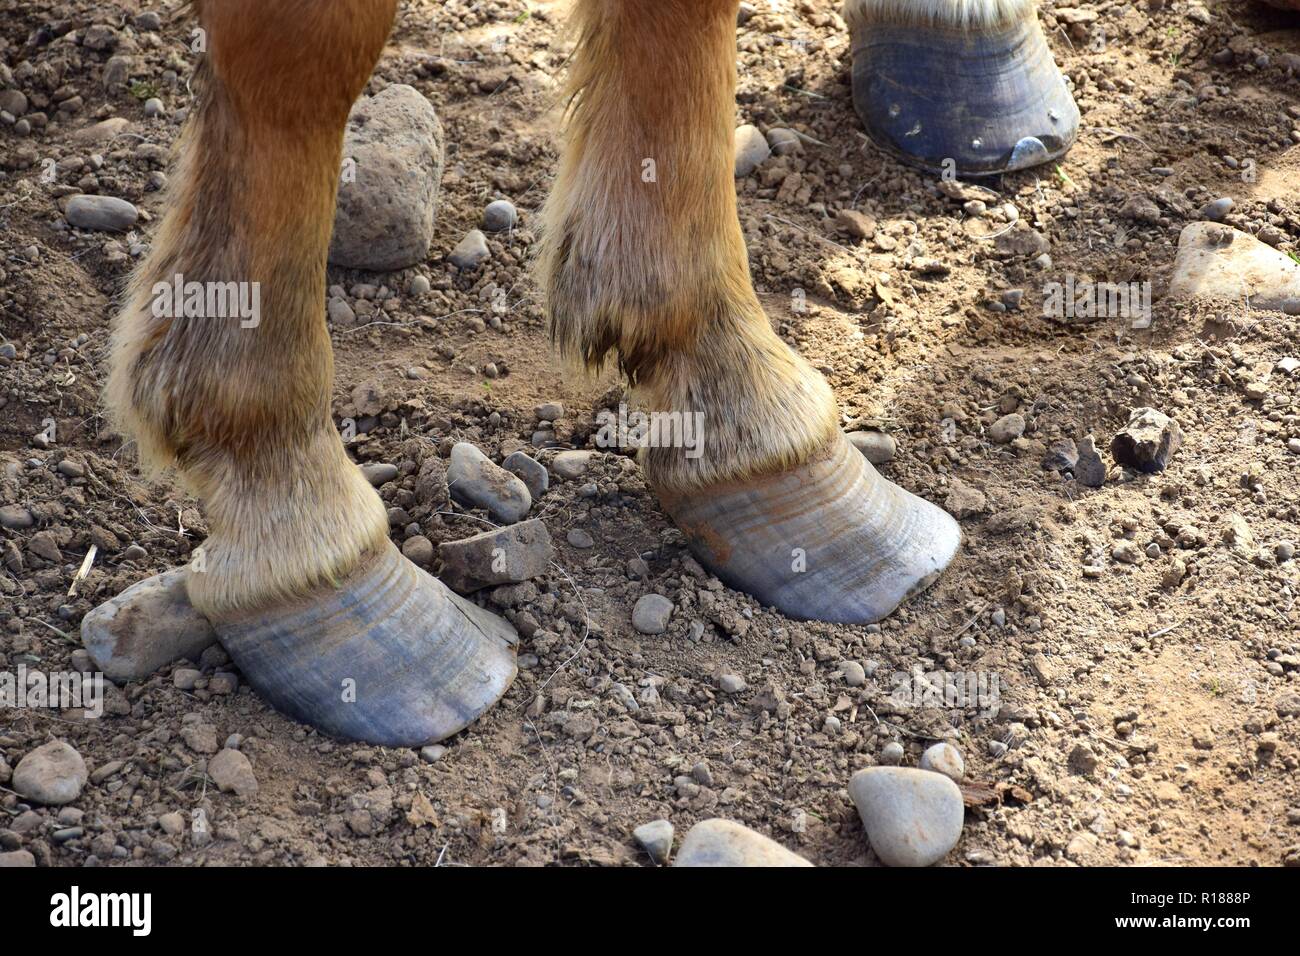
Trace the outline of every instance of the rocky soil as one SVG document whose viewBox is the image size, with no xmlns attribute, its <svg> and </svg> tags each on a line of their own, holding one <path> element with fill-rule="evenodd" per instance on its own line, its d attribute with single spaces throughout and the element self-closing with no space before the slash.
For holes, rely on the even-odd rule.
<svg viewBox="0 0 1300 956">
<path fill-rule="evenodd" d="M 274 713 L 245 685 L 218 646 L 191 646 L 188 659 L 108 686 L 102 717 L 38 708 L 0 709 L 0 862 L 19 864 L 650 865 L 677 857 L 735 859 L 737 830 L 716 823 L 683 841 L 693 824 L 721 816 L 776 840 L 743 849 L 773 861 L 787 850 L 819 865 L 941 860 L 951 865 L 1300 864 L 1300 648 L 1295 545 L 1300 529 L 1300 290 L 1271 297 L 1180 284 L 1173 265 L 1184 226 L 1216 222 L 1207 249 L 1251 250 L 1256 240 L 1296 262 L 1300 224 L 1300 15 L 1242 0 L 1042 3 L 1040 19 L 1084 114 L 1080 141 L 1063 162 L 976 185 L 938 182 L 886 158 L 865 139 L 851 109 L 847 31 L 829 0 L 747 4 L 738 24 L 743 170 L 736 187 L 755 280 L 775 327 L 831 380 L 856 443 L 896 482 L 944 505 L 961 520 L 966 546 L 940 582 L 879 626 L 796 623 L 721 585 L 690 557 L 627 454 L 595 447 L 596 415 L 623 396 L 614 370 L 592 381 L 566 374 L 551 358 L 530 265 L 538 210 L 556 168 L 557 84 L 569 48 L 560 5 L 529 0 L 409 0 L 366 94 L 394 100 L 420 133 L 404 146 L 427 180 L 403 201 L 403 243 L 350 243 L 379 272 L 334 265 L 321 307 L 337 352 L 334 414 L 351 450 L 389 506 L 393 537 L 409 558 L 466 586 L 486 573 L 474 544 L 443 546 L 504 525 L 536 551 L 476 596 L 520 630 L 520 677 L 500 705 L 464 735 L 418 752 L 336 743 Z M 78 629 L 88 611 L 137 581 L 187 562 L 206 534 L 201 504 L 168 484 L 148 485 L 100 411 L 109 321 L 131 268 L 151 241 L 197 57 L 185 16 L 137 2 L 0 0 L 0 672 L 89 670 Z M 1056 283 L 1151 283 L 1151 323 L 1048 309 Z M 519 478 L 487 470 L 482 495 L 447 494 L 447 468 L 476 468 L 471 446 Z M 976 702 L 945 697 L 945 676 L 972 673 L 995 693 Z M 920 848 L 899 837 L 902 798 L 936 841 Z"/>
</svg>

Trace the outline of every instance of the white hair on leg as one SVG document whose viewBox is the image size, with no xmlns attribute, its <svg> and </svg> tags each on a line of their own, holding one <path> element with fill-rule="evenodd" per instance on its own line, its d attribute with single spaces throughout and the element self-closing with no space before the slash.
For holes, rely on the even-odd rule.
<svg viewBox="0 0 1300 956">
<path fill-rule="evenodd" d="M 844 17 L 852 29 L 883 23 L 906 25 L 945 26 L 963 29 L 992 27 L 1020 21 L 1024 18 L 1034 16 L 1035 6 L 1034 0 L 844 0 Z"/>
</svg>

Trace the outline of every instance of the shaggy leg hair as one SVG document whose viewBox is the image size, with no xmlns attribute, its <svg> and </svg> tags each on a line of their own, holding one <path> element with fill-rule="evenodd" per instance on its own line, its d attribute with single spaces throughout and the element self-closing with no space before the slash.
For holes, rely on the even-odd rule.
<svg viewBox="0 0 1300 956">
<path fill-rule="evenodd" d="M 743 237 L 737 218 L 733 169 L 736 0 L 577 0 L 578 45 L 570 73 L 571 113 L 560 171 L 545 210 L 540 270 L 553 338 L 563 356 L 594 368 L 614 350 L 641 400 L 654 412 L 704 412 L 704 453 L 690 460 L 678 448 L 647 449 L 641 458 L 650 480 L 660 491 L 681 491 L 787 469 L 823 450 L 838 430 L 837 407 L 826 381 L 775 335 L 752 289 Z"/>
<path fill-rule="evenodd" d="M 343 575 L 387 536 L 387 520 L 381 501 L 347 457 L 329 413 L 334 363 L 322 309 L 327 251 L 333 220 L 344 128 L 351 104 L 366 83 L 390 30 L 397 0 L 206 0 L 196 5 L 208 45 L 201 100 L 182 139 L 179 167 L 166 213 L 150 254 L 134 277 L 128 303 L 115 322 L 108 399 L 118 429 L 137 440 L 146 469 L 175 469 L 187 487 L 201 498 L 210 523 L 204 569 L 189 576 L 191 601 L 214 619 L 233 608 L 259 606 Z M 171 283 L 178 273 L 188 282 L 260 282 L 261 323 L 246 329 L 235 319 L 158 317 L 152 308 L 154 283 Z"/>
</svg>

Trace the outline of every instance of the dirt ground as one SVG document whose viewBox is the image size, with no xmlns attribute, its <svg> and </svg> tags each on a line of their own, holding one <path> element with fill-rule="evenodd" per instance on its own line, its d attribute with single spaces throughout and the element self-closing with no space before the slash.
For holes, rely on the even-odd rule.
<svg viewBox="0 0 1300 956">
<path fill-rule="evenodd" d="M 983 183 L 998 194 L 984 215 L 868 144 L 851 107 L 847 30 L 830 0 L 755 0 L 740 26 L 737 122 L 804 133 L 801 152 L 770 159 L 736 186 L 756 285 L 778 331 L 829 377 L 849 428 L 880 427 L 898 441 L 888 477 L 963 514 L 964 550 L 940 582 L 877 627 L 795 623 L 711 579 L 691 558 L 628 458 L 604 454 L 580 480 L 555 482 L 536 508 L 557 543 L 557 573 L 480 597 L 521 628 L 521 675 L 500 705 L 429 763 L 416 752 L 335 743 L 276 714 L 247 687 L 216 694 L 205 679 L 226 662 L 210 654 L 197 688 L 178 690 L 170 669 L 114 693 L 102 720 L 31 709 L 0 712 L 0 772 L 55 736 L 74 745 L 90 767 L 78 833 L 0 784 L 0 850 L 28 849 L 40 864 L 651 864 L 631 830 L 663 816 L 682 834 L 696 821 L 722 815 L 760 830 L 819 864 L 875 864 L 845 785 L 895 740 L 912 766 L 927 743 L 947 738 L 965 755 L 967 818 L 952 865 L 1277 865 L 1300 862 L 1298 563 L 1290 559 L 1300 517 L 1300 381 L 1274 364 L 1298 353 L 1297 317 L 1164 297 L 1179 231 L 1217 196 L 1236 200 L 1227 221 L 1289 251 L 1300 233 L 1300 16 L 1248 2 L 1044 2 L 1039 16 L 1083 113 L 1080 141 L 1061 163 Z M 189 97 L 189 22 L 165 12 L 160 32 L 136 28 L 137 3 L 0 1 L 0 88 L 20 88 L 47 122 L 0 126 L 0 500 L 30 510 L 34 525 L 0 531 L 0 668 L 71 669 L 82 614 L 133 582 L 186 561 L 206 532 L 198 501 L 144 482 L 99 410 L 111 312 L 161 210 L 160 177 Z M 536 246 L 536 214 L 556 169 L 557 84 L 569 46 L 560 5 L 532 0 L 407 2 L 367 92 L 406 82 L 429 97 L 447 130 L 448 154 L 435 241 L 425 264 L 396 274 L 330 273 L 359 319 L 334 331 L 337 420 L 359 416 L 352 390 L 372 384 L 388 398 L 352 446 L 357 460 L 396 463 L 400 476 L 382 487 L 399 544 L 413 525 L 436 543 L 481 530 L 416 486 L 420 463 L 467 439 L 494 457 L 533 442 L 539 402 L 563 402 L 557 446 L 587 447 L 596 412 L 620 400 L 617 374 L 582 381 L 553 362 L 528 264 Z M 1154 323 L 1044 317 L 1045 286 L 1067 278 L 1152 283 Z M 1139 405 L 1174 416 L 1186 438 L 1165 472 L 1143 476 L 1110 463 L 1109 440 Z M 988 710 L 898 701 L 894 674 L 996 674 L 1001 701 Z M 211 786 L 192 726 L 241 735 L 260 790 L 245 800 Z M 136 230 L 116 237 L 68 228 L 59 203 L 79 191 L 124 197 L 146 213 Z M 496 197 L 519 207 L 519 228 L 490 238 L 491 261 L 462 275 L 444 258 Z M 1041 465 L 1051 444 L 1092 434 L 1111 468 L 1103 487 L 1088 487 Z M 643 637 L 629 623 L 635 599 L 654 590 L 677 607 L 665 635 Z M 204 847 L 159 820 L 205 808 L 216 838 Z M 988 426 L 1012 411 L 1027 421 L 1021 438 L 999 445 Z M 873 237 L 852 237 L 836 225 L 845 208 L 873 218 Z M 89 143 L 79 131 L 113 116 L 126 120 L 109 140 Z M 111 56 L 132 56 L 128 81 L 104 82 Z M 71 596 L 68 590 L 92 542 L 99 556 Z M 1008 202 L 1023 226 L 996 237 Z M 850 687 L 843 663 L 862 663 L 867 682 Z M 428 295 L 406 295 L 415 274 L 431 280 Z M 744 677 L 746 690 L 723 693 L 722 674 Z M 572 530 L 588 531 L 595 547 L 573 547 Z M 145 117 L 150 97 L 162 99 L 164 116 Z"/>
</svg>

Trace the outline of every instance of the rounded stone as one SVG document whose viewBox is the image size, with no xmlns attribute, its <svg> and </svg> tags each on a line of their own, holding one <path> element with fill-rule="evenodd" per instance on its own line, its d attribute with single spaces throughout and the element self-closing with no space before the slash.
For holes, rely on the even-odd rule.
<svg viewBox="0 0 1300 956">
<path fill-rule="evenodd" d="M 482 227 L 489 232 L 499 232 L 509 230 L 516 225 L 518 217 L 517 210 L 509 200 L 500 199 L 492 202 L 485 208 L 482 219 Z"/>
<path fill-rule="evenodd" d="M 1000 444 L 1007 444 L 1022 436 L 1027 424 L 1023 416 L 1017 413 L 1013 413 L 1001 417 L 990 426 L 989 435 L 992 440 Z"/>
<path fill-rule="evenodd" d="M 97 231 L 124 231 L 134 225 L 138 219 L 138 212 L 135 206 L 124 200 L 115 197 L 92 195 L 76 195 L 70 200 L 65 211 L 65 219 L 70 225 L 79 228 Z"/>
<path fill-rule="evenodd" d="M 850 780 L 849 793 L 859 812 L 871 847 L 883 863 L 890 866 L 929 866 L 943 859 L 958 842 L 964 820 L 964 807 L 960 790 L 954 781 L 941 774 L 917 769 L 893 767 L 872 767 L 857 772 Z"/>
<path fill-rule="evenodd" d="M 25 755 L 14 768 L 11 786 L 23 798 L 47 805 L 63 805 L 77 799 L 88 778 L 88 772 L 84 760 L 74 748 L 62 740 L 54 740 L 39 747 Z"/>
<path fill-rule="evenodd" d="M 686 835 L 674 863 L 674 867 L 811 867 L 811 863 L 767 837 L 733 821 L 716 818 L 697 823 Z"/>
<path fill-rule="evenodd" d="M 964 761 L 960 752 L 957 748 L 946 742 L 939 742 L 928 748 L 923 754 L 920 760 L 919 765 L 922 769 L 940 773 L 956 782 L 960 782 L 964 776 Z"/>
<path fill-rule="evenodd" d="M 668 598 L 658 594 L 647 594 L 640 597 L 633 608 L 632 617 L 633 626 L 642 634 L 651 635 L 661 634 L 666 630 L 675 606 Z"/>
<path fill-rule="evenodd" d="M 735 133 L 734 174 L 735 178 L 742 178 L 749 175 L 770 156 L 771 151 L 766 138 L 756 127 L 747 124 L 738 128 Z"/>
<path fill-rule="evenodd" d="M 893 459 L 896 453 L 897 445 L 895 439 L 885 433 L 874 430 L 865 430 L 848 433 L 846 437 L 855 448 L 864 455 L 871 464 L 878 465 L 887 463 Z"/>
</svg>

